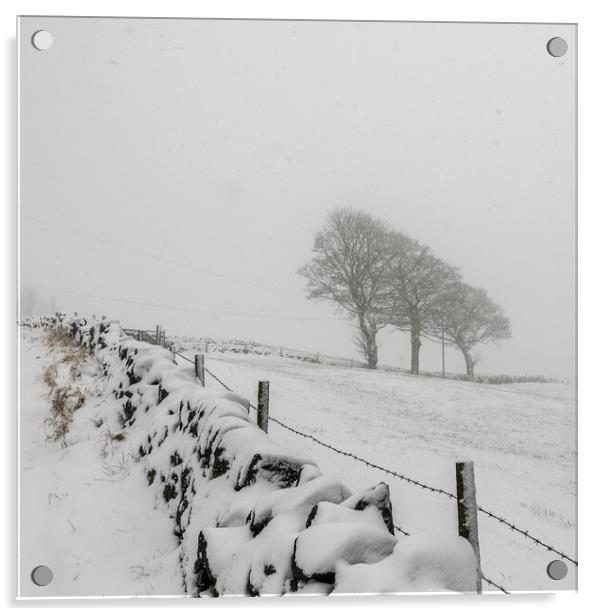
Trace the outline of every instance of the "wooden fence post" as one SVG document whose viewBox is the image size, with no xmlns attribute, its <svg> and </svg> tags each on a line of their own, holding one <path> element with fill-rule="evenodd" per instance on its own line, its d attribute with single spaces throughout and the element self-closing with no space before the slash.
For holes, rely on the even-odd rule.
<svg viewBox="0 0 602 616">
<path fill-rule="evenodd" d="M 195 372 L 196 377 L 200 380 L 202 386 L 205 387 L 205 375 L 204 358 L 204 354 L 195 354 L 194 358 Z"/>
<path fill-rule="evenodd" d="M 142 341 L 143 337 L 142 330 L 138 330 L 137 333 L 137 339 L 138 341 Z"/>
<path fill-rule="evenodd" d="M 268 432 L 269 404 L 269 381 L 259 381 L 258 386 L 257 425 L 261 429 L 266 433 Z"/>
<path fill-rule="evenodd" d="M 175 363 L 176 361 L 175 345 L 176 344 L 172 343 L 169 345 L 169 349 L 172 354 L 172 358 Z"/>
<path fill-rule="evenodd" d="M 161 331 L 161 327 L 160 325 L 156 325 L 155 336 L 155 343 L 156 345 L 160 345 Z"/>
<path fill-rule="evenodd" d="M 474 472 L 474 465 L 472 461 L 456 462 L 457 511 L 458 509 L 458 525 L 459 535 L 467 539 L 472 546 L 474 551 L 477 564 L 477 592 L 482 593 L 482 579 L 478 530 L 476 491 Z"/>
<path fill-rule="evenodd" d="M 206 341 L 205 340 L 204 347 L 205 354 L 208 353 L 209 343 L 210 342 Z"/>
</svg>

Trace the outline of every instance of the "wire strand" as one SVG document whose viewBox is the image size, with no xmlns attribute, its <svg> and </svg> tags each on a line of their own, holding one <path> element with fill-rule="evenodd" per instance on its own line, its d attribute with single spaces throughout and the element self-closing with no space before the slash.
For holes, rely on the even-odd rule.
<svg viewBox="0 0 602 616">
<path fill-rule="evenodd" d="M 318 317 L 299 315 L 281 315 L 254 313 L 244 313 L 204 310 L 188 307 L 159 304 L 143 301 L 130 300 L 108 296 L 104 296 L 54 287 L 48 285 L 40 284 L 39 287 L 63 293 L 105 301 L 110 301 L 119 303 L 160 309 L 181 312 L 228 317 L 247 318 L 270 319 L 280 319 L 298 321 L 341 321 L 335 317 Z"/>
<path fill-rule="evenodd" d="M 38 223 L 63 232 L 93 240 L 97 242 L 135 254 L 154 259 L 154 260 L 210 276 L 216 278 L 244 284 L 257 288 L 276 293 L 293 297 L 304 297 L 304 295 L 270 286 L 257 281 L 251 281 L 240 277 L 224 274 L 166 257 L 141 249 L 114 242 L 94 235 L 89 233 L 62 226 L 39 218 L 31 215 L 21 214 L 22 218 L 34 221 Z"/>
<path fill-rule="evenodd" d="M 491 586 L 496 588 L 505 594 L 511 594 L 510 592 L 501 585 L 493 581 L 490 578 L 486 577 L 481 571 L 481 578 Z"/>
</svg>

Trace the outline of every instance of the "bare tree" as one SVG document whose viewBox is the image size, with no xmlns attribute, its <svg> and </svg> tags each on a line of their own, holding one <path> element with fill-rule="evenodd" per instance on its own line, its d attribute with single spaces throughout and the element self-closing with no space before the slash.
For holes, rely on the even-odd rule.
<svg viewBox="0 0 602 616">
<path fill-rule="evenodd" d="M 419 374 L 419 355 L 423 336 L 435 335 L 439 322 L 440 306 L 447 292 L 459 279 L 458 271 L 434 256 L 429 248 L 401 233 L 395 233 L 392 248 L 394 255 L 389 267 L 390 301 L 388 305 L 388 320 L 397 330 L 410 332 L 411 356 L 411 374 Z"/>
<path fill-rule="evenodd" d="M 357 327 L 356 345 L 366 360 L 369 368 L 376 369 L 378 358 L 377 333 L 387 324 L 382 319 L 388 296 L 388 266 L 392 258 L 390 247 L 391 232 L 383 222 L 363 212 L 347 208 L 338 208 L 331 212 L 325 225 L 315 236 L 311 260 L 298 271 L 307 281 L 307 292 L 310 299 L 330 301 L 356 321 Z"/>
<path fill-rule="evenodd" d="M 20 296 L 20 316 L 24 317 L 41 316 L 48 312 L 48 305 L 36 290 L 32 288 L 22 288 Z"/>
<path fill-rule="evenodd" d="M 444 305 L 443 327 L 446 335 L 461 352 L 465 358 L 467 379 L 474 380 L 474 366 L 480 358 L 480 354 L 472 350 L 479 344 L 512 337 L 510 322 L 503 312 L 502 308 L 491 299 L 483 289 L 474 288 L 463 282 L 459 282 L 447 293 Z"/>
</svg>

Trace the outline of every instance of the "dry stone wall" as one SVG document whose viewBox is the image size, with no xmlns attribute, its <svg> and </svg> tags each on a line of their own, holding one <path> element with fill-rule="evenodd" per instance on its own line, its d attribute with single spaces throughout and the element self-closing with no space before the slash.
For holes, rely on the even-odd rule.
<svg viewBox="0 0 602 616">
<path fill-rule="evenodd" d="M 148 488 L 155 492 L 157 505 L 170 516 L 179 545 L 178 557 L 185 593 L 195 596 L 220 595 L 278 595 L 297 592 L 328 594 L 334 592 L 394 592 L 424 590 L 476 591 L 476 563 L 470 546 L 462 537 L 399 537 L 394 534 L 393 517 L 388 485 L 380 483 L 354 495 L 342 482 L 326 477 L 310 457 L 292 454 L 257 427 L 249 412 L 249 401 L 234 392 L 215 392 L 200 385 L 191 368 L 178 366 L 169 350 L 127 337 L 116 322 L 59 316 L 36 322 L 43 327 L 58 327 L 69 333 L 76 343 L 96 354 L 103 367 L 110 393 L 118 400 L 124 432 L 138 462 L 143 465 Z"/>
</svg>

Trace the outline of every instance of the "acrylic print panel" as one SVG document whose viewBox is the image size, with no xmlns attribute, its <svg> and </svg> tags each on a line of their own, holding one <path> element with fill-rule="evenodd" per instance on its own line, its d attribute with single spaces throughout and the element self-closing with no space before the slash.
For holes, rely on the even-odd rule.
<svg viewBox="0 0 602 616">
<path fill-rule="evenodd" d="M 544 24 L 389 23 L 24 17 L 19 20 L 20 78 L 20 596 L 245 595 L 566 590 L 576 588 L 575 201 L 576 26 Z"/>
</svg>

